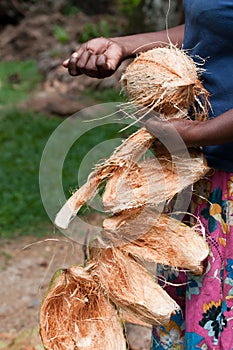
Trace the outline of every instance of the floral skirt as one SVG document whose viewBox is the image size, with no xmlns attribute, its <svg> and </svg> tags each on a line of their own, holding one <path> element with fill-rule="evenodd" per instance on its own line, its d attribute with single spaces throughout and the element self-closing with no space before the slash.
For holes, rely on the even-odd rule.
<svg viewBox="0 0 233 350">
<path fill-rule="evenodd" d="M 165 327 L 161 326 L 153 328 L 152 337 L 152 345 L 151 349 L 212 349 L 233 350 L 233 173 L 229 173 L 221 171 L 215 171 L 214 174 L 206 179 L 200 181 L 195 185 L 192 203 L 192 211 L 201 221 L 205 229 L 206 239 L 210 248 L 210 252 L 205 265 L 205 271 L 203 275 L 199 276 L 195 276 L 190 273 L 179 272 L 177 269 L 160 267 L 158 273 L 163 274 L 167 281 L 177 286 L 169 285 L 164 288 L 169 294 L 180 306 L 182 311 L 173 316 L 168 326 Z"/>
</svg>

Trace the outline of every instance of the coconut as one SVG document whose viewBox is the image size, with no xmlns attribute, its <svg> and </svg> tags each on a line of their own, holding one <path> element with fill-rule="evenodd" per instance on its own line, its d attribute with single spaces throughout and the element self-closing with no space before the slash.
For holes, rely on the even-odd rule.
<svg viewBox="0 0 233 350">
<path fill-rule="evenodd" d="M 208 100 L 209 94 L 202 84 L 199 77 L 202 71 L 193 60 L 185 51 L 181 50 L 174 46 L 168 47 L 161 47 L 146 51 L 140 54 L 129 64 L 121 78 L 121 84 L 123 89 L 128 95 L 131 102 L 138 106 L 145 106 L 170 118 L 175 117 L 177 112 L 184 111 L 183 116 L 185 115 L 187 110 L 192 106 L 196 115 L 201 119 L 205 118 L 209 104 Z"/>
<path fill-rule="evenodd" d="M 146 269 L 117 248 L 100 249 L 96 248 L 90 252 L 96 264 L 92 272 L 94 278 L 98 280 L 105 292 L 114 302 L 116 304 L 127 311 L 132 313 L 138 318 L 147 323 L 154 325 L 165 325 L 169 323 L 170 318 L 179 308 L 178 304 L 171 298 L 149 273 Z"/>
<path fill-rule="evenodd" d="M 126 167 L 135 162 L 151 147 L 155 139 L 156 138 L 143 127 L 131 135 L 125 140 L 123 142 L 103 164 L 96 165 L 95 169 L 89 176 L 86 183 L 77 190 L 68 200 L 57 214 L 55 220 L 55 225 L 61 228 L 66 229 L 69 225 L 70 222 L 75 216 L 83 205 L 93 198 L 97 192 L 100 185 L 105 179 L 110 177 L 120 168 Z"/>
<path fill-rule="evenodd" d="M 132 164 L 128 167 L 119 168 L 108 180 L 106 184 L 105 191 L 103 195 L 103 204 L 105 209 L 114 213 L 142 206 L 160 206 L 174 197 L 175 195 L 202 178 L 209 170 L 204 157 L 202 153 L 192 150 L 186 157 L 178 156 L 173 160 L 167 156 L 148 159 Z"/>
<path fill-rule="evenodd" d="M 203 236 L 197 231 L 197 227 L 190 227 L 167 215 L 163 214 L 160 215 L 146 208 L 140 211 L 137 209 L 126 211 L 105 220 L 103 224 L 104 228 L 104 236 L 112 243 L 119 246 L 120 250 L 143 262 L 150 262 L 159 263 L 170 266 L 188 270 L 198 275 L 203 274 L 203 263 L 209 253 L 209 248 L 207 243 Z M 126 239 L 129 242 L 126 244 Z"/>
<path fill-rule="evenodd" d="M 122 324 L 115 307 L 112 303 L 103 293 L 99 286 L 84 267 L 74 266 L 66 270 L 61 270 L 55 277 L 45 298 L 41 307 L 40 316 L 40 333 L 44 346 L 48 350 L 98 350 L 102 349 L 115 350 L 122 350 L 126 349 L 126 342 L 124 337 Z"/>
</svg>

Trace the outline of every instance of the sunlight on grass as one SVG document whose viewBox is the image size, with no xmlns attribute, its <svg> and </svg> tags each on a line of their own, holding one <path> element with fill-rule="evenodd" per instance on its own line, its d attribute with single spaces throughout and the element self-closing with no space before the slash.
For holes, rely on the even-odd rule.
<svg viewBox="0 0 233 350">
<path fill-rule="evenodd" d="M 0 227 L 2 236 L 9 235 L 13 235 L 18 232 L 26 234 L 29 227 L 30 231 L 43 221 L 47 221 L 47 217 L 45 213 L 40 200 L 38 178 L 39 165 L 42 152 L 50 133 L 59 125 L 60 121 L 58 118 L 47 118 L 39 115 L 35 116 L 30 113 L 21 112 L 14 110 L 6 112 L 0 121 L 1 128 L 0 131 L 0 142 L 1 146 L 0 161 L 1 165 L 0 170 L 1 203 L 0 210 Z"/>
<path fill-rule="evenodd" d="M 0 217 L 0 237 L 10 238 L 22 235 L 30 235 L 39 236 L 53 233 L 54 227 L 43 207 L 40 195 L 39 182 L 39 169 L 41 157 L 45 146 L 50 136 L 63 120 L 63 119 L 27 111 L 20 111 L 18 106 L 20 102 L 30 97 L 30 93 L 36 89 L 41 81 L 41 77 L 37 69 L 36 61 L 26 61 L 24 62 L 0 62 L 0 142 L 1 146 L 0 159 L 0 188 L 1 194 Z M 119 124 L 109 124 L 89 131 L 80 137 L 78 141 L 73 144 L 69 151 L 64 163 L 62 178 L 65 195 L 69 197 L 73 191 L 77 189 L 77 174 L 82 160 L 90 150 L 103 141 L 114 138 L 119 138 L 118 132 L 123 126 Z M 87 89 L 84 94 L 100 103 L 124 100 L 123 96 L 119 97 L 119 92 L 112 89 L 107 89 L 99 91 L 92 89 Z M 95 164 L 87 164 L 91 167 L 87 169 L 81 182 L 85 182 L 89 172 Z"/>
<path fill-rule="evenodd" d="M 21 235 L 33 234 L 38 236 L 52 230 L 53 226 L 44 209 L 41 201 L 39 189 L 39 169 L 40 161 L 44 147 L 50 136 L 55 129 L 63 120 L 59 118 L 29 112 L 25 112 L 14 110 L 8 111 L 2 114 L 0 121 L 0 142 L 1 146 L 0 161 L 1 165 L 0 170 L 0 185 L 1 195 L 0 218 L 0 236 L 5 237 L 10 237 Z M 107 139 L 119 137 L 118 131 L 123 125 L 114 125 L 103 126 L 99 129 L 91 130 L 82 136 L 70 149 L 64 164 L 63 172 L 62 176 L 63 180 L 64 191 L 67 197 L 77 188 L 77 174 L 80 163 L 87 153 L 96 145 Z"/>
<path fill-rule="evenodd" d="M 0 62 L 0 105 L 14 104 L 28 98 L 32 90 L 41 80 L 41 76 L 38 71 L 37 67 L 37 63 L 33 60 L 21 62 Z"/>
</svg>

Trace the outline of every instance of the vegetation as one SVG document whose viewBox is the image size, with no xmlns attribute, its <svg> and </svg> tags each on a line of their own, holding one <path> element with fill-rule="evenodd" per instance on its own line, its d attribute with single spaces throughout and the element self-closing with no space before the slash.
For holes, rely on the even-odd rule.
<svg viewBox="0 0 233 350">
<path fill-rule="evenodd" d="M 12 61 L 0 63 L 0 78 L 1 88 L 0 101 L 0 105 L 11 105 L 21 101 L 27 99 L 31 90 L 35 88 L 42 79 L 42 76 L 38 72 L 37 68 L 37 64 L 33 59 L 28 61 L 16 62 Z"/>
<path fill-rule="evenodd" d="M 91 99 L 96 101 L 96 103 L 118 102 L 125 102 L 128 100 L 127 99 L 126 95 L 120 93 L 117 89 L 109 88 L 99 90 L 91 88 L 87 88 L 81 93 L 85 96 L 89 96 Z"/>
<path fill-rule="evenodd" d="M 1 165 L 0 170 L 1 203 L 0 210 L 0 237 L 12 237 L 20 235 L 32 235 L 39 236 L 47 233 L 51 234 L 53 227 L 43 207 L 40 196 L 39 183 L 39 166 L 43 150 L 50 136 L 62 121 L 60 118 L 49 116 L 28 111 L 23 111 L 13 106 L 29 97 L 31 89 L 36 88 L 41 79 L 35 61 L 27 61 L 23 62 L 1 62 L 0 67 L 0 78 L 2 86 L 0 101 L 1 105 L 0 134 L 0 142 L 1 146 L 0 161 Z M 107 139 L 116 137 L 121 125 L 117 126 L 114 124 L 91 130 L 81 137 L 71 148 L 65 161 L 63 175 L 63 184 L 67 197 L 77 187 L 77 170 L 86 153 L 96 145 Z M 89 88 L 84 93 L 99 103 L 119 101 L 119 92 L 109 89 L 99 92 Z"/>
<path fill-rule="evenodd" d="M 118 0 L 117 3 L 119 8 L 121 12 L 128 16 L 133 16 L 135 10 L 140 4 L 141 0 Z"/>
<path fill-rule="evenodd" d="M 49 233 L 53 230 L 53 226 L 44 209 L 40 198 L 38 177 L 39 173 L 39 164 L 43 150 L 49 137 L 61 122 L 61 118 L 20 110 L 19 104 L 29 98 L 31 92 L 38 88 L 43 78 L 37 68 L 37 62 L 32 60 L 17 62 L 18 61 L 0 62 L 0 85 L 1 89 L 0 100 L 0 142 L 1 146 L 0 161 L 1 165 L 0 170 L 1 203 L 0 210 L 0 237 L 10 237 L 27 234 L 39 235 Z M 59 12 L 68 16 L 72 16 L 88 7 L 97 14 L 111 10 L 115 17 L 120 14 L 129 18 L 129 23 L 135 22 L 138 30 L 143 21 L 141 9 L 145 1 L 141 0 L 117 0 L 110 4 L 106 5 L 106 1 L 95 2 L 91 0 L 85 2 L 70 0 L 66 2 L 59 8 L 58 3 L 50 0 L 43 2 L 35 0 L 25 0 L 21 2 L 7 1 L 3 0 L 0 4 L 2 25 L 19 23 L 30 12 L 40 8 L 44 11 L 45 6 L 50 6 L 51 12 Z M 76 187 L 77 169 L 83 158 L 91 148 L 105 140 L 119 136 L 115 125 L 96 130 L 92 130 L 81 137 L 80 144 L 74 144 L 65 161 L 63 175 L 63 183 L 67 197 Z M 111 23 L 103 19 L 96 23 L 87 23 L 78 41 L 83 42 L 95 37 L 112 35 L 112 27 Z M 101 90 L 87 89 L 84 94 L 91 97 L 96 103 L 124 101 L 124 96 L 120 96 L 118 91 L 111 89 Z M 69 39 L 67 32 L 60 22 L 52 28 L 54 37 L 62 44 L 67 44 Z M 12 3 L 20 6 L 15 7 L 12 13 Z M 136 16 L 140 13 L 140 21 Z"/>
<path fill-rule="evenodd" d="M 91 23 L 87 23 L 84 27 L 83 31 L 79 37 L 79 42 L 82 43 L 83 43 L 91 39 L 102 36 L 105 37 L 109 37 L 110 35 L 110 28 L 108 23 L 104 20 L 100 20 L 97 24 Z"/>
<path fill-rule="evenodd" d="M 0 181 L 2 189 L 1 194 L 0 221 L 1 236 L 5 237 L 14 236 L 20 234 L 42 234 L 42 232 L 37 228 L 48 220 L 42 206 L 40 198 L 38 181 L 39 165 L 41 155 L 46 142 L 50 134 L 59 123 L 59 119 L 48 119 L 41 115 L 34 115 L 29 112 L 20 112 L 14 109 L 6 111 L 2 116 L 1 121 L 0 139 L 1 147 L 0 161 L 1 165 L 0 172 Z"/>
<path fill-rule="evenodd" d="M 63 14 L 67 16 L 75 16 L 78 12 L 79 14 L 80 10 L 77 6 L 73 5 L 72 5 L 67 2 L 63 8 L 62 11 Z"/>
<path fill-rule="evenodd" d="M 37 235 L 46 234 L 51 224 L 41 202 L 39 187 L 39 165 L 43 150 L 49 137 L 55 129 L 61 122 L 60 118 L 26 112 L 12 110 L 5 113 L 1 119 L 0 142 L 2 146 L 1 149 L 0 160 L 1 166 L 0 170 L 1 196 L 0 219 L 0 229 L 2 237 L 9 237 L 19 235 L 32 234 Z M 98 144 L 108 139 L 114 138 L 121 127 L 114 124 L 89 131 L 80 138 L 71 148 L 65 161 L 63 175 L 63 184 L 67 197 L 77 187 L 77 170 L 82 160 L 89 150 Z"/>
<path fill-rule="evenodd" d="M 55 25 L 54 30 L 54 35 L 55 37 L 60 43 L 65 44 L 69 41 L 69 36 L 65 29 L 65 28 L 60 25 Z"/>
</svg>

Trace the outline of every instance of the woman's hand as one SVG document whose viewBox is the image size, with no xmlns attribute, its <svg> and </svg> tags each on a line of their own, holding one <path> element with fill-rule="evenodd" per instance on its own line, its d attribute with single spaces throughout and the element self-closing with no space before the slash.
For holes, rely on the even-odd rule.
<svg viewBox="0 0 233 350">
<path fill-rule="evenodd" d="M 147 129 L 159 139 L 161 140 L 176 140 L 176 134 L 181 135 L 180 136 L 187 147 L 192 147 L 213 145 L 222 144 L 229 142 L 233 142 L 233 108 L 219 116 L 205 121 L 201 121 L 184 119 L 172 119 L 168 121 L 162 121 L 159 117 L 155 115 L 150 118 L 146 118 L 144 124 L 142 118 L 141 122 Z"/>
<path fill-rule="evenodd" d="M 75 76 L 85 74 L 91 77 L 98 78 L 104 78 L 109 76 L 113 74 L 120 64 L 124 57 L 124 48 L 113 40 L 101 37 L 102 38 L 93 39 L 83 44 L 79 47 L 77 51 L 72 54 L 71 57 L 63 62 L 63 66 L 68 69 L 70 75 Z"/>
</svg>

